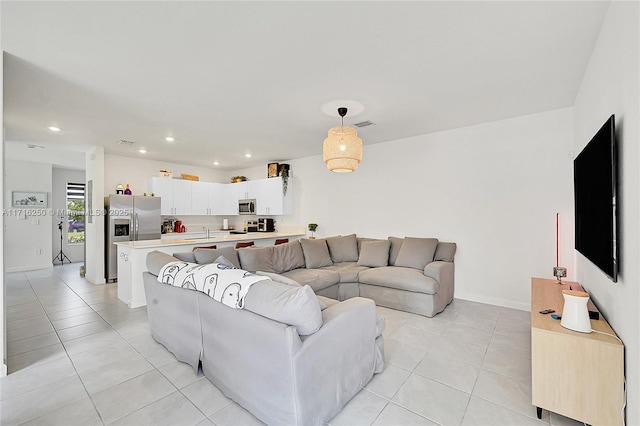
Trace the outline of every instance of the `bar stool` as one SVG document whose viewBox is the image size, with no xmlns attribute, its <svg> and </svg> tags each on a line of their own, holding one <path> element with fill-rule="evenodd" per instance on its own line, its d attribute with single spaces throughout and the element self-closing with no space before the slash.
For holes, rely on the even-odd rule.
<svg viewBox="0 0 640 426">
<path fill-rule="evenodd" d="M 287 243 L 289 242 L 289 239 L 287 238 L 282 238 L 280 239 L 276 239 L 274 245 L 277 245 Z"/>
<path fill-rule="evenodd" d="M 245 242 L 238 242 L 235 247 L 236 249 L 248 247 L 254 246 L 254 242 L 252 241 L 249 241 Z"/>
<path fill-rule="evenodd" d="M 195 251 L 199 249 L 217 249 L 217 245 L 212 245 L 210 246 L 203 246 L 195 247 L 191 250 L 194 251 Z"/>
</svg>

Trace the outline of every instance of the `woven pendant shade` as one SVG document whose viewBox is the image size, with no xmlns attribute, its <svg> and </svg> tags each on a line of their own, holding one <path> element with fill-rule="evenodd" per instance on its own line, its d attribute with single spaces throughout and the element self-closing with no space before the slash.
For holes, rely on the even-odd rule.
<svg viewBox="0 0 640 426">
<path fill-rule="evenodd" d="M 357 170 L 358 164 L 362 161 L 363 147 L 362 140 L 357 136 L 357 132 L 354 128 L 347 126 L 331 127 L 328 132 L 328 137 L 324 140 L 323 149 L 323 157 L 329 171 L 341 173 L 353 172 Z"/>
</svg>

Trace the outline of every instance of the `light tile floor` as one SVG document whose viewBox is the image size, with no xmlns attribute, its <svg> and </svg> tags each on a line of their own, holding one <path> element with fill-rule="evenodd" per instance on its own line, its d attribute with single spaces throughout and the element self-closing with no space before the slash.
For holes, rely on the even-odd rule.
<svg viewBox="0 0 640 426">
<path fill-rule="evenodd" d="M 145 308 L 131 309 L 117 299 L 117 284 L 95 286 L 79 276 L 79 264 L 70 264 L 46 270 L 7 274 L 5 285 L 9 375 L 0 380 L 0 424 L 5 425 L 250 425 L 261 423 L 244 409 L 226 397 L 201 374 L 196 374 L 151 337 Z M 531 399 L 530 342 L 530 313 L 456 299 L 442 314 L 429 318 L 385 308 L 377 308 L 386 316 L 385 344 L 386 370 L 377 376 L 330 421 L 329 425 L 541 425 L 576 425 L 580 423 L 545 411 L 542 421 L 538 420 Z"/>
</svg>

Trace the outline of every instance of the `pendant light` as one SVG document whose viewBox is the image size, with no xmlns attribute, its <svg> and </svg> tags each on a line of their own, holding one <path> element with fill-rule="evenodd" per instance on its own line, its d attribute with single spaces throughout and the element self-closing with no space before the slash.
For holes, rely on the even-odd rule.
<svg viewBox="0 0 640 426">
<path fill-rule="evenodd" d="M 338 113 L 342 119 L 342 126 L 330 128 L 328 132 L 328 137 L 324 140 L 323 149 L 323 157 L 329 171 L 340 173 L 346 173 L 355 171 L 362 160 L 363 148 L 362 141 L 357 135 L 357 131 L 353 128 L 349 126 L 344 126 L 344 117 L 347 112 L 347 107 L 339 107 Z"/>
</svg>

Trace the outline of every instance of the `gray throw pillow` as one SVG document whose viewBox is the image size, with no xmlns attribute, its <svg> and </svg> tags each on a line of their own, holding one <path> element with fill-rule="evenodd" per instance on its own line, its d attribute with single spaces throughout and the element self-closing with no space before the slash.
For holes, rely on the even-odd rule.
<svg viewBox="0 0 640 426">
<path fill-rule="evenodd" d="M 434 261 L 441 261 L 452 262 L 454 261 L 454 257 L 457 247 L 456 243 L 446 242 L 439 242 L 434 256 Z"/>
<path fill-rule="evenodd" d="M 310 335 L 317 331 L 322 325 L 322 316 L 319 303 L 312 289 L 307 285 L 300 287 L 296 287 L 270 280 L 255 282 L 250 288 L 245 298 L 244 308 L 255 313 L 282 323 L 295 326 L 299 335 Z"/>
<path fill-rule="evenodd" d="M 388 239 L 391 243 L 391 245 L 389 257 L 389 265 L 391 266 L 395 266 L 395 263 L 399 252 L 404 240 L 403 238 L 393 237 L 388 237 Z"/>
<path fill-rule="evenodd" d="M 223 256 L 222 255 L 215 259 L 216 260 L 212 263 L 216 263 L 224 265 L 231 268 L 237 268 L 233 263 Z"/>
<path fill-rule="evenodd" d="M 278 274 L 305 267 L 305 260 L 303 251 L 299 241 L 295 240 L 288 243 L 280 244 L 273 247 L 273 267 Z"/>
<path fill-rule="evenodd" d="M 304 255 L 306 268 L 309 269 L 319 268 L 333 265 L 329 252 L 326 240 L 322 239 L 299 239 L 300 243 L 302 247 Z"/>
<path fill-rule="evenodd" d="M 363 241 L 361 247 L 360 255 L 356 266 L 377 267 L 383 267 L 388 265 L 391 242 L 387 240 L 382 241 Z"/>
<path fill-rule="evenodd" d="M 155 250 L 147 254 L 146 262 L 147 270 L 153 274 L 157 276 L 161 268 L 168 263 L 177 261 L 182 260 L 175 257 L 165 253 Z"/>
<path fill-rule="evenodd" d="M 232 246 L 229 246 L 216 249 L 199 249 L 193 252 L 195 258 L 195 262 L 199 264 L 205 264 L 214 263 L 216 259 L 220 256 L 224 256 L 228 260 L 229 260 L 234 267 L 240 268 L 240 261 L 236 250 Z"/>
<path fill-rule="evenodd" d="M 358 248 L 356 234 L 350 234 L 352 235 L 331 237 L 326 239 L 327 244 L 330 252 L 331 258 L 334 263 L 349 262 L 354 262 L 358 260 Z"/>
<path fill-rule="evenodd" d="M 261 271 L 257 271 L 255 274 L 269 277 L 273 281 L 284 284 L 294 287 L 301 287 L 301 284 L 294 280 L 290 278 L 276 273 L 272 273 Z M 317 296 L 318 304 L 321 311 L 327 308 L 327 305 Z"/>
<path fill-rule="evenodd" d="M 438 240 L 433 238 L 418 238 L 406 237 L 401 247 L 395 262 L 395 266 L 413 268 L 423 270 L 428 263 L 432 262 L 438 242 Z"/>
<path fill-rule="evenodd" d="M 255 272 L 259 270 L 274 273 L 276 272 L 273 266 L 273 246 L 268 246 L 266 247 L 251 247 L 238 249 L 237 251 L 240 261 L 241 268 L 251 272 Z"/>
<path fill-rule="evenodd" d="M 194 252 L 183 252 L 179 253 L 173 253 L 173 257 L 174 257 L 181 261 L 192 263 L 196 263 Z"/>
</svg>

